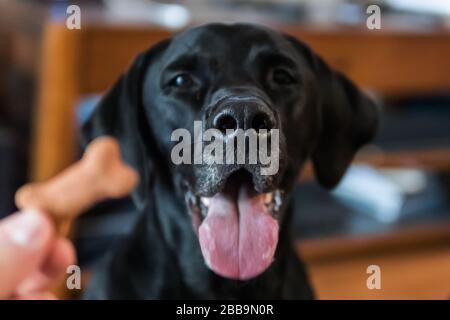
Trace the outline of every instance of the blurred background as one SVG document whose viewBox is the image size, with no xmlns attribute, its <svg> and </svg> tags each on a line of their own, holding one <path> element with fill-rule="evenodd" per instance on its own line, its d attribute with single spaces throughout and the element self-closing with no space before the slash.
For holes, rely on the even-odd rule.
<svg viewBox="0 0 450 320">
<path fill-rule="evenodd" d="M 376 140 L 357 155 L 355 163 L 337 188 L 331 193 L 321 190 L 315 182 L 309 165 L 300 177 L 295 194 L 296 219 L 293 227 L 298 250 L 307 263 L 319 299 L 447 299 L 450 295 L 450 1 L 438 0 L 360 0 L 194 0 L 180 1 L 121 0 L 72 1 L 0 0 L 0 218 L 14 212 L 14 192 L 23 183 L 50 178 L 80 157 L 78 129 L 102 95 L 128 66 L 137 53 L 183 29 L 208 22 L 250 22 L 267 25 L 291 34 L 307 43 L 335 68 L 345 73 L 383 105 L 381 126 Z M 79 263 L 87 269 L 117 241 L 124 237 L 133 225 L 136 215 L 129 202 L 123 201 L 115 205 L 105 205 L 91 215 L 87 214 L 74 224 L 73 238 L 78 248 Z M 372 264 L 380 266 L 382 274 L 382 290 L 371 290 L 366 287 L 367 267 Z M 67 7 L 76 3 L 81 9 L 81 30 L 70 30 L 66 27 Z M 365 10 L 375 3 L 381 10 L 381 29 L 369 29 L 366 22 L 371 14 Z"/>
</svg>

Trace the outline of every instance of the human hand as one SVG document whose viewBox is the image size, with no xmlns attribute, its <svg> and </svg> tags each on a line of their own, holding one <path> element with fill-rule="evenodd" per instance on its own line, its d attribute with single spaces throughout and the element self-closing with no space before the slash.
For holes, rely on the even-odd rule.
<svg viewBox="0 0 450 320">
<path fill-rule="evenodd" d="M 75 252 L 73 246 L 67 239 L 57 236 L 53 222 L 44 213 L 33 210 L 25 210 L 16 213 L 0 221 L 0 299 L 53 299 L 57 298 L 50 292 L 51 288 L 65 272 L 68 265 L 74 264 L 75 258 Z"/>
</svg>

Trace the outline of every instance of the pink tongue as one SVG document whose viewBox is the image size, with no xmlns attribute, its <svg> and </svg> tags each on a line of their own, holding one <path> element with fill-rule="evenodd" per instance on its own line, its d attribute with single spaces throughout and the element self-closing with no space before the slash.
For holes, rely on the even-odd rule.
<svg viewBox="0 0 450 320">
<path fill-rule="evenodd" d="M 272 262 L 278 239 L 278 222 L 271 216 L 264 203 L 263 194 L 257 194 L 250 185 L 243 184 L 239 191 L 237 203 L 234 196 L 229 193 L 220 193 L 212 198 L 207 216 L 199 227 L 199 239 L 202 252 L 206 263 L 213 271 L 222 276 L 230 278 L 244 280 L 255 277 L 264 271 Z"/>
</svg>

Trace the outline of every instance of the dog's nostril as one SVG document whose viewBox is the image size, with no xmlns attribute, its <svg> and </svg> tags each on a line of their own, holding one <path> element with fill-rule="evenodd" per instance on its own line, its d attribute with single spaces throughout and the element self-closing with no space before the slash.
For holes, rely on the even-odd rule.
<svg viewBox="0 0 450 320">
<path fill-rule="evenodd" d="M 219 130 L 223 133 L 226 134 L 226 130 L 236 130 L 237 128 L 237 122 L 233 116 L 226 114 L 222 114 L 224 115 L 221 115 L 215 119 L 214 127 Z"/>
<path fill-rule="evenodd" d="M 258 131 L 263 129 L 270 130 L 272 129 L 272 122 L 269 117 L 265 114 L 263 113 L 259 113 L 261 114 L 254 115 L 256 116 L 252 119 L 251 128 L 255 129 L 258 133 Z"/>
</svg>

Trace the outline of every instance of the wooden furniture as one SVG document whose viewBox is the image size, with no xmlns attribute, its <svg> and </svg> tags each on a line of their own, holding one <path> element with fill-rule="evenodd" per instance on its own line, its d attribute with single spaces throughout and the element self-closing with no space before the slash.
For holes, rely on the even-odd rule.
<svg viewBox="0 0 450 320">
<path fill-rule="evenodd" d="M 349 237 L 310 240 L 299 243 L 297 247 L 299 252 L 307 264 L 311 281 L 319 299 L 450 299 L 450 225 L 434 224 L 425 226 L 418 226 L 393 233 L 387 233 L 383 235 L 357 237 L 353 238 Z M 381 282 L 381 289 L 369 289 L 366 283 L 369 276 L 366 269 L 372 265 L 380 266 Z"/>
<path fill-rule="evenodd" d="M 318 299 L 369 299 L 420 300 L 424 299 L 445 300 L 450 298 L 450 247 L 446 246 L 438 246 L 422 249 L 415 249 L 399 251 L 394 254 L 389 252 L 372 254 L 358 255 L 334 261 L 325 261 L 317 263 L 307 261 L 310 272 L 310 277 Z M 376 265 L 380 267 L 381 273 L 381 289 L 368 289 L 366 283 L 368 276 L 366 270 L 369 265 Z"/>
<path fill-rule="evenodd" d="M 39 181 L 51 177 L 66 167 L 75 160 L 77 156 L 75 118 L 75 106 L 81 96 L 89 94 L 105 92 L 127 67 L 136 54 L 164 38 L 170 36 L 169 32 L 162 30 L 153 30 L 149 32 L 144 30 L 113 28 L 87 28 L 80 31 L 67 29 L 63 23 L 50 23 L 45 26 L 43 43 L 42 66 L 41 79 L 39 85 L 39 95 L 36 111 L 35 134 L 32 171 L 32 180 Z"/>
</svg>

